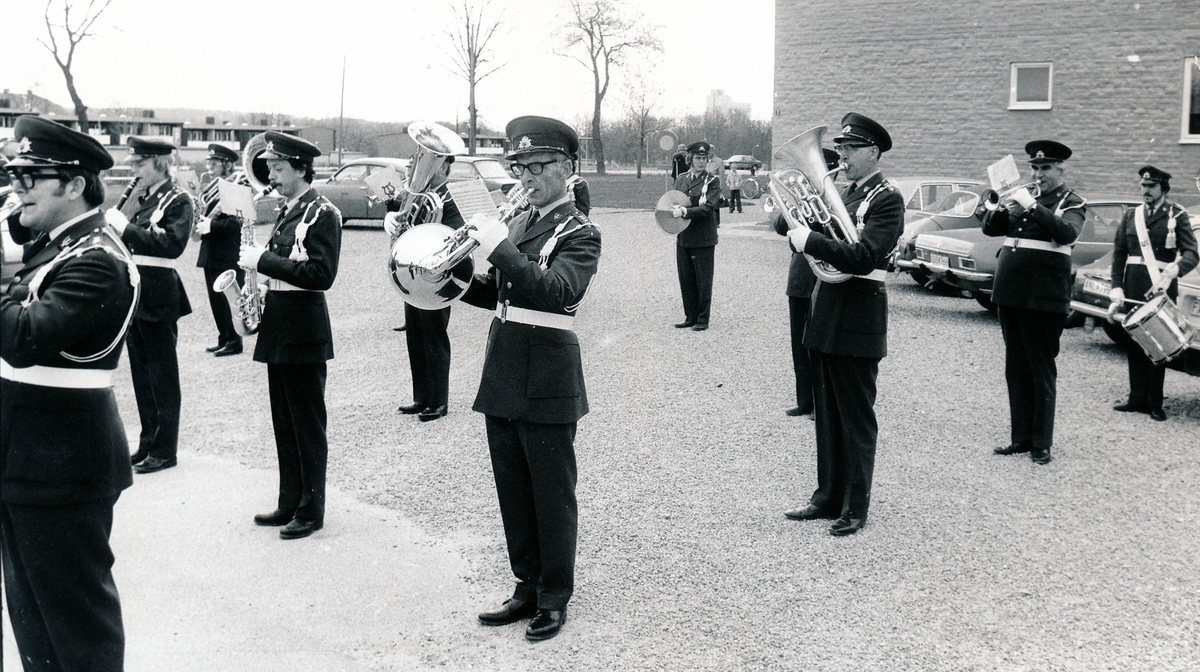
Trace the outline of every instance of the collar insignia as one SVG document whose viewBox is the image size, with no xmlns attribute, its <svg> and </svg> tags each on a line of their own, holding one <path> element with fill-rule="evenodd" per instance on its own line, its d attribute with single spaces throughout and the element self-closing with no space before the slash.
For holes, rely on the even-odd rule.
<svg viewBox="0 0 1200 672">
<path fill-rule="evenodd" d="M 21 154 L 32 153 L 32 145 L 31 140 L 27 137 L 22 138 L 18 145 L 18 153 Z"/>
<path fill-rule="evenodd" d="M 523 136 L 519 142 L 518 149 L 526 149 L 532 147 L 532 143 L 531 139 L 527 136 Z"/>
</svg>

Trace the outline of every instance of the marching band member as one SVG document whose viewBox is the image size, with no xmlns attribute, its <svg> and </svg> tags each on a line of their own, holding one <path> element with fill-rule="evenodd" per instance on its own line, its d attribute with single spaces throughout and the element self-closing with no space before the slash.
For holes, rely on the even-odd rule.
<svg viewBox="0 0 1200 672">
<path fill-rule="evenodd" d="M 887 261 L 903 229 L 904 210 L 903 197 L 881 174 L 878 165 L 881 154 L 892 148 L 891 136 L 880 124 L 862 115 L 851 113 L 843 116 L 841 134 L 833 139 L 844 166 L 843 177 L 852 182 L 841 197 L 858 230 L 858 241 L 851 244 L 799 226 L 788 233 L 793 249 L 829 263 L 839 271 L 856 276 L 839 283 L 816 282 L 811 298 L 812 306 L 804 338 L 813 370 L 817 452 L 818 487 L 806 507 L 784 513 L 789 519 L 800 520 L 837 518 L 828 531 L 835 536 L 853 535 L 863 527 L 868 514 L 878 431 L 874 408 L 879 361 L 886 355 L 888 306 L 885 282 Z"/>
<path fill-rule="evenodd" d="M 447 415 L 451 356 L 451 345 L 448 333 L 451 306 L 435 310 L 426 310 L 404 303 L 406 341 L 412 379 L 413 403 L 397 408 L 403 414 L 418 414 L 418 419 L 423 422 L 436 420 Z M 465 223 L 446 185 L 454 156 L 448 155 L 440 169 L 431 180 L 429 188 L 443 201 L 441 224 L 457 230 Z M 399 224 L 394 218 L 385 218 L 385 226 L 390 236 Z M 414 167 L 410 164 L 410 173 Z"/>
<path fill-rule="evenodd" d="M 1036 199 L 1027 188 L 1018 188 L 984 224 L 981 231 L 987 236 L 1007 236 L 997 263 L 992 300 L 997 305 L 1006 351 L 1006 374 L 1011 420 L 1011 444 L 993 450 L 998 455 L 1029 453 L 1034 464 L 1050 463 L 1056 400 L 1056 358 L 1069 307 L 1071 288 L 1071 248 L 1082 229 L 1086 212 L 1086 201 L 1065 186 L 1063 164 L 1073 153 L 1068 147 L 1055 141 L 1041 140 L 1026 144 L 1033 176 L 1040 193 Z"/>
<path fill-rule="evenodd" d="M 1128 298 L 1141 301 L 1152 291 L 1164 289 L 1173 302 L 1178 296 L 1178 278 L 1188 273 L 1198 265 L 1197 242 L 1186 209 L 1166 200 L 1171 175 L 1149 164 L 1139 170 L 1144 205 L 1126 211 L 1114 237 L 1110 318 L 1126 301 L 1128 288 Z M 1163 407 L 1164 365 L 1155 365 L 1139 346 L 1131 343 L 1127 349 L 1130 389 L 1127 401 L 1114 407 L 1115 411 L 1148 413 L 1155 421 L 1165 421 L 1166 417 Z M 1132 311 L 1137 306 L 1127 304 L 1123 310 Z M 1147 259 L 1146 252 L 1152 252 L 1153 260 Z"/>
<path fill-rule="evenodd" d="M 145 474 L 176 466 L 181 402 L 179 372 L 176 346 L 178 335 L 177 319 L 191 313 L 191 306 L 175 266 L 190 237 L 194 217 L 192 197 L 173 182 L 170 176 L 171 156 L 176 147 L 168 141 L 130 137 L 128 159 L 138 183 L 140 195 L 126 204 L 125 217 L 112 223 L 132 254 L 144 281 L 144 289 L 128 337 L 128 351 L 131 374 L 141 422 L 139 448 L 131 458 L 137 472 Z"/>
<path fill-rule="evenodd" d="M 673 326 L 677 328 L 690 328 L 695 331 L 704 331 L 709 326 L 715 258 L 715 247 L 718 243 L 717 220 L 721 190 L 719 177 L 707 171 L 710 149 L 709 143 L 702 141 L 687 146 L 688 161 L 691 168 L 676 179 L 674 188 L 690 197 L 690 206 L 673 206 L 673 217 L 690 220 L 688 226 L 677 235 L 677 268 L 686 320 Z"/>
<path fill-rule="evenodd" d="M 497 220 L 473 220 L 469 235 L 494 267 L 494 281 L 472 283 L 463 300 L 498 313 L 490 331 L 480 387 L 473 408 L 485 415 L 489 447 L 512 571 L 518 581 L 511 598 L 497 610 L 478 615 L 484 625 L 504 625 L 532 617 L 525 636 L 532 641 L 548 639 L 559 633 L 566 617 L 566 606 L 573 592 L 578 513 L 575 491 L 577 476 L 574 441 L 578 419 L 588 411 L 578 340 L 572 329 L 575 314 L 597 269 L 601 250 L 601 232 L 571 203 L 565 187 L 579 142 L 575 131 L 559 120 L 525 115 L 511 121 L 505 129 L 514 150 L 505 158 L 528 192 L 532 208 L 513 219 L 510 230 Z"/>
<path fill-rule="evenodd" d="M 201 243 L 196 266 L 204 270 L 205 284 L 212 312 L 218 331 L 218 344 L 205 349 L 218 357 L 240 354 L 243 350 L 242 338 L 235 329 L 229 305 L 222 294 L 213 291 L 214 282 L 225 270 L 235 270 L 239 287 L 245 280 L 244 270 L 237 266 L 242 225 L 237 217 L 219 211 L 218 179 L 246 186 L 250 184 L 244 173 L 236 168 L 241 160 L 239 154 L 221 144 L 209 144 L 206 168 L 214 177 L 204 188 L 202 205 L 205 213 L 196 223 Z"/>
<path fill-rule="evenodd" d="M 119 599 L 111 570 L 115 560 L 110 544 L 114 505 L 122 491 L 132 484 L 128 444 L 112 388 L 112 372 L 117 368 L 128 323 L 137 302 L 138 273 L 130 254 L 98 210 L 105 198 L 100 172 L 113 166 L 112 156 L 93 138 L 41 117 L 21 116 L 13 129 L 21 152 L 6 168 L 24 208 L 19 223 L 39 236 L 27 249 L 29 257 L 0 299 L 0 520 L 5 588 L 13 632 L 26 670 L 118 670 L 123 668 L 125 641 Z"/>
<path fill-rule="evenodd" d="M 300 138 L 268 130 L 266 151 L 253 161 L 255 174 L 286 198 L 268 245 L 241 245 L 239 265 L 268 277 L 268 287 L 253 359 L 267 364 L 268 383 L 280 475 L 277 510 L 253 516 L 256 525 L 281 527 L 281 539 L 305 538 L 323 527 L 328 449 L 325 392 L 327 361 L 333 358 L 332 334 L 324 292 L 332 286 L 338 270 L 342 221 L 340 211 L 311 188 L 314 159 L 322 154 L 314 144 Z"/>
</svg>

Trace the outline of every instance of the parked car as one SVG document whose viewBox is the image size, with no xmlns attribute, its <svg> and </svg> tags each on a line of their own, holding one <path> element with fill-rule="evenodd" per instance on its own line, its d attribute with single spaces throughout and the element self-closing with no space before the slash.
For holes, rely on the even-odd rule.
<svg viewBox="0 0 1200 672">
<path fill-rule="evenodd" d="M 946 190 L 935 183 L 931 192 L 944 194 L 940 200 L 931 204 L 921 204 L 922 209 L 907 208 L 905 215 L 905 227 L 898 241 L 897 248 L 892 261 L 892 267 L 909 273 L 920 284 L 929 284 L 931 278 L 914 264 L 916 236 L 926 233 L 979 227 L 981 223 L 976 214 L 983 192 L 988 186 L 980 184 L 972 185 L 954 184 L 958 189 Z M 912 206 L 924 198 L 920 192 L 925 189 L 919 185 L 914 185 L 913 194 L 906 203 Z"/>
<path fill-rule="evenodd" d="M 469 180 L 478 178 L 483 180 L 489 191 L 493 194 L 495 200 L 499 191 L 500 201 L 518 182 L 502 163 L 494 157 L 476 156 L 457 156 L 450 169 L 449 181 Z"/>
<path fill-rule="evenodd" d="M 1107 310 L 1110 305 L 1112 250 L 1091 264 L 1082 266 L 1076 271 L 1072 290 L 1071 315 L 1068 319 L 1068 326 L 1085 326 L 1090 329 L 1098 325 L 1112 341 L 1123 347 L 1137 347 L 1121 325 L 1107 321 Z M 1200 333 L 1200 267 L 1179 279 L 1177 306 Z M 1188 351 L 1182 356 L 1170 362 L 1167 366 L 1200 377 L 1200 338 L 1194 338 Z M 1200 227 L 1195 222 L 1192 227 L 1200 232 Z"/>
<path fill-rule="evenodd" d="M 961 178 L 916 176 L 910 177 L 887 178 L 890 183 L 898 189 L 904 199 L 906 212 L 917 213 L 936 213 L 941 211 L 935 206 L 953 192 L 965 191 L 983 183 L 978 180 Z"/>
<path fill-rule="evenodd" d="M 346 162 L 325 182 L 314 182 L 313 188 L 341 211 L 343 221 L 355 219 L 382 220 L 387 210 L 382 203 L 368 199 L 368 188 L 365 180 L 368 176 L 389 167 L 404 177 L 409 160 L 385 157 L 370 157 Z"/>
<path fill-rule="evenodd" d="M 750 155 L 734 155 L 725 159 L 724 163 L 726 170 L 733 168 L 743 171 L 749 171 L 753 168 L 756 172 L 764 166 L 761 161 Z"/>
<path fill-rule="evenodd" d="M 7 216 L 0 221 L 0 290 L 7 286 L 21 266 L 23 246 L 14 243 L 9 233 Z M 3 205 L 13 192 L 9 186 L 0 187 L 0 205 Z"/>
<path fill-rule="evenodd" d="M 978 303 L 989 310 L 995 310 L 990 298 L 998 255 L 1005 237 L 991 237 L 983 235 L 978 217 L 973 214 L 971 227 L 941 231 L 936 234 L 920 234 L 915 238 L 911 272 L 915 270 L 935 281 L 958 289 L 975 298 Z M 1087 198 L 1087 212 L 1083 228 L 1073 248 L 1072 263 L 1075 268 L 1092 263 L 1111 249 L 1116 228 L 1127 209 L 1138 205 L 1140 201 L 1124 198 Z"/>
</svg>

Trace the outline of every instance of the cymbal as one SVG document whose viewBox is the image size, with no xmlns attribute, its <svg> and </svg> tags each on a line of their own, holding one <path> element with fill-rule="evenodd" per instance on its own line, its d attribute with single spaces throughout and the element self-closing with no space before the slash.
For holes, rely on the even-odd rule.
<svg viewBox="0 0 1200 672">
<path fill-rule="evenodd" d="M 663 194 L 657 202 L 655 210 L 655 219 L 662 230 L 669 234 L 674 235 L 683 231 L 691 221 L 683 218 L 675 218 L 672 213 L 673 205 L 680 205 L 686 207 L 690 206 L 690 197 L 682 191 L 672 190 Z"/>
</svg>

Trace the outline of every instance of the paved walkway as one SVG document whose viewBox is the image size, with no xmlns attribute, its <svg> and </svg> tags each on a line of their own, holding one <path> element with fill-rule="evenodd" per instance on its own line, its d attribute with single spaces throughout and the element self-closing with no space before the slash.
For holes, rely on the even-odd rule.
<svg viewBox="0 0 1200 672">
<path fill-rule="evenodd" d="M 254 671 L 416 669 L 414 634 L 470 622 L 477 604 L 469 602 L 464 561 L 391 511 L 358 502 L 332 487 L 327 494 L 327 527 L 306 540 L 281 541 L 277 529 L 254 526 L 252 515 L 272 508 L 277 481 L 275 472 L 250 469 L 225 459 L 181 453 L 179 467 L 150 475 L 135 475 L 135 485 L 124 492 L 116 507 L 112 542 L 116 559 L 114 572 L 122 603 L 127 640 L 126 667 L 127 672 Z M 4 618 L 4 670 L 21 670 L 8 620 Z"/>
</svg>

